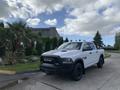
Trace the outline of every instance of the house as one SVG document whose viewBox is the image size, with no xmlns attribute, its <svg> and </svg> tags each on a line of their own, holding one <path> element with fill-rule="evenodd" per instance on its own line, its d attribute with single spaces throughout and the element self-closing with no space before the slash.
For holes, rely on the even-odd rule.
<svg viewBox="0 0 120 90">
<path fill-rule="evenodd" d="M 41 37 L 47 37 L 52 38 L 56 37 L 58 40 L 60 37 L 60 36 L 57 31 L 55 27 L 52 27 L 48 28 L 32 28 L 33 33 L 35 33 L 41 35 Z"/>
</svg>

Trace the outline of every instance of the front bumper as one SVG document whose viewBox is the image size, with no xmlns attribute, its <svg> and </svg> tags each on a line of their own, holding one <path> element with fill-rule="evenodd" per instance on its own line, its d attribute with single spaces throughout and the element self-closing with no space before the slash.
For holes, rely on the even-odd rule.
<svg viewBox="0 0 120 90">
<path fill-rule="evenodd" d="M 52 73 L 62 72 L 67 73 L 72 72 L 73 68 L 73 64 L 67 64 L 57 65 L 45 63 L 43 63 L 40 68 L 41 71 L 46 72 L 54 72 Z"/>
</svg>

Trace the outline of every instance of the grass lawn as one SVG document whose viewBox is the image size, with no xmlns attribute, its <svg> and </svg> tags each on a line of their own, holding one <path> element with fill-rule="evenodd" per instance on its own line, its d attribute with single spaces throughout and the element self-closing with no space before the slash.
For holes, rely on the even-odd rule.
<svg viewBox="0 0 120 90">
<path fill-rule="evenodd" d="M 105 58 L 108 58 L 112 55 L 106 52 L 105 53 Z"/>
<path fill-rule="evenodd" d="M 5 70 L 16 71 L 16 73 L 19 73 L 29 71 L 39 70 L 39 68 L 40 62 L 32 62 L 34 63 L 30 63 L 20 64 L 12 65 L 4 66 L 0 66 L 0 70 Z"/>
<path fill-rule="evenodd" d="M 16 73 L 20 73 L 28 71 L 32 71 L 39 70 L 40 62 L 39 61 L 37 62 L 28 63 L 22 64 L 10 65 L 4 66 L 0 66 L 0 70 L 4 70 L 15 71 Z M 109 53 L 105 52 L 105 58 L 109 58 L 111 55 Z"/>
<path fill-rule="evenodd" d="M 112 53 L 120 53 L 120 50 L 107 50 L 107 52 Z"/>
</svg>

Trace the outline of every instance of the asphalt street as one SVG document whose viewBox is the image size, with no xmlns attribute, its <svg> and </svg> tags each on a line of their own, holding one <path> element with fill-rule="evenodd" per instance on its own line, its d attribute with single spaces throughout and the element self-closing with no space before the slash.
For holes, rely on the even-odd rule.
<svg viewBox="0 0 120 90">
<path fill-rule="evenodd" d="M 120 54 L 118 54 L 112 53 L 110 58 L 106 59 L 105 62 L 104 67 L 102 69 L 98 69 L 96 66 L 96 65 L 91 67 L 86 70 L 86 73 L 80 81 L 73 81 L 67 76 L 48 75 L 45 74 L 40 72 L 41 73 L 35 74 L 37 75 L 30 79 L 20 83 L 12 87 L 7 88 L 4 90 L 120 90 Z"/>
</svg>

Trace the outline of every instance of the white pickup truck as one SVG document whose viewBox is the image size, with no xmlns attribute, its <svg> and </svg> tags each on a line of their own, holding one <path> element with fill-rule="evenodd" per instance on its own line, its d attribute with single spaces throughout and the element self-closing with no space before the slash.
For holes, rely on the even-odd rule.
<svg viewBox="0 0 120 90">
<path fill-rule="evenodd" d="M 104 63 L 104 50 L 102 49 L 97 49 L 94 43 L 92 42 L 67 42 L 63 44 L 57 48 L 57 49 L 46 52 L 41 55 L 41 61 L 42 63 L 40 67 L 41 70 L 47 73 L 54 73 L 59 72 L 66 73 L 70 73 L 70 74 L 75 81 L 76 79 L 76 81 L 81 79 L 83 74 L 85 74 L 85 69 L 95 64 L 97 64 L 98 69 L 99 68 L 103 68 L 102 67 Z"/>
</svg>

